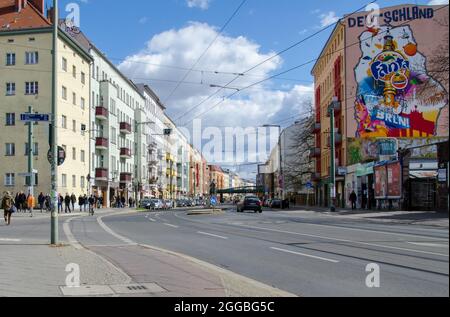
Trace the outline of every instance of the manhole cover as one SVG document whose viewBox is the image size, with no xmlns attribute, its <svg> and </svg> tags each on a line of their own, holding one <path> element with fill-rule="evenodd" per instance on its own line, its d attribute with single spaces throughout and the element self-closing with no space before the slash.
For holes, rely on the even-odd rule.
<svg viewBox="0 0 450 317">
<path fill-rule="evenodd" d="M 143 283 L 145 284 L 121 285 L 112 285 L 110 286 L 113 291 L 117 294 L 142 294 L 161 293 L 166 292 L 168 291 L 164 289 L 155 283 Z"/>
<path fill-rule="evenodd" d="M 91 286 L 69 287 L 61 287 L 61 290 L 64 296 L 82 297 L 89 296 L 103 296 L 114 295 L 114 291 L 109 287 L 105 285 L 89 285 Z"/>
</svg>

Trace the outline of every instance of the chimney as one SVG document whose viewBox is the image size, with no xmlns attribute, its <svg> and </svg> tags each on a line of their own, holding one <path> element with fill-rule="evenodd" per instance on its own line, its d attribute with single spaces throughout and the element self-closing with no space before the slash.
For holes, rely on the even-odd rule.
<svg viewBox="0 0 450 317">
<path fill-rule="evenodd" d="M 44 0 L 28 0 L 28 2 L 32 4 L 43 16 L 44 14 Z"/>
<path fill-rule="evenodd" d="M 15 0 L 15 6 L 16 12 L 20 13 L 22 9 L 22 0 Z"/>
</svg>

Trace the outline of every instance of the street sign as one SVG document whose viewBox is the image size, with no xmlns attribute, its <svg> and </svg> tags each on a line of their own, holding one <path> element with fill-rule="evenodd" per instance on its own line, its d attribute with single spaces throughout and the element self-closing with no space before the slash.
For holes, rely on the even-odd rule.
<svg viewBox="0 0 450 317">
<path fill-rule="evenodd" d="M 309 189 L 313 189 L 314 187 L 312 183 L 311 182 L 307 182 L 306 184 L 306 188 Z"/>
<path fill-rule="evenodd" d="M 42 114 L 24 113 L 26 114 L 21 114 L 21 121 L 26 122 L 49 122 L 50 120 L 50 115 L 48 114 Z"/>
<path fill-rule="evenodd" d="M 216 206 L 217 204 L 217 198 L 213 196 L 212 198 L 211 196 L 210 202 L 211 200 L 211 205 Z"/>
<path fill-rule="evenodd" d="M 31 177 L 32 174 L 30 173 L 19 173 L 18 176 L 21 177 Z"/>
<path fill-rule="evenodd" d="M 66 153 L 63 147 L 58 146 L 58 166 L 60 166 L 64 164 L 66 157 Z M 47 157 L 50 164 L 52 164 L 54 159 L 53 156 L 53 152 L 52 154 L 51 148 L 48 152 Z"/>
</svg>

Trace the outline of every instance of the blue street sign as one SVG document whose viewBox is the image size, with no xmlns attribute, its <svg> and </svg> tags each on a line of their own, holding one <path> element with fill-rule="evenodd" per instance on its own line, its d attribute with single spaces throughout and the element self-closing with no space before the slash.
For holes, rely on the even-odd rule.
<svg viewBox="0 0 450 317">
<path fill-rule="evenodd" d="M 217 198 L 215 197 L 211 197 L 210 201 L 211 203 L 211 205 L 216 206 L 217 204 Z"/>
<path fill-rule="evenodd" d="M 306 188 L 309 189 L 313 189 L 314 187 L 312 183 L 311 182 L 307 182 L 306 184 Z"/>
<path fill-rule="evenodd" d="M 24 113 L 26 114 L 21 114 L 21 121 L 26 122 L 49 122 L 50 120 L 50 115 L 48 114 L 40 114 Z"/>
</svg>

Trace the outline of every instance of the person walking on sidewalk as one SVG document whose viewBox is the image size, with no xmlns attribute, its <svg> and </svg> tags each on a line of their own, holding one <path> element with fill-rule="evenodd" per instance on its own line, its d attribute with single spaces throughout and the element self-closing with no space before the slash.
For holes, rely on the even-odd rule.
<svg viewBox="0 0 450 317">
<path fill-rule="evenodd" d="M 10 192 L 5 192 L 3 198 L 1 202 L 1 207 L 4 211 L 4 218 L 7 225 L 8 227 L 11 223 L 11 214 L 17 211 L 17 207 L 15 205 L 15 201 L 13 197 L 11 196 Z"/>
<path fill-rule="evenodd" d="M 355 191 L 353 190 L 351 194 L 350 195 L 349 199 L 351 203 L 352 209 L 352 210 L 356 210 L 357 195 Z"/>
<path fill-rule="evenodd" d="M 124 207 L 125 209 L 126 199 L 123 195 L 121 198 L 121 206 L 122 210 Z"/>
<path fill-rule="evenodd" d="M 41 192 L 38 197 L 38 203 L 40 210 L 41 213 L 43 213 L 45 198 L 44 194 Z"/>
<path fill-rule="evenodd" d="M 58 194 L 58 213 L 62 213 L 63 211 L 63 203 L 64 199 L 61 194 Z"/>
<path fill-rule="evenodd" d="M 69 213 L 71 213 L 70 205 L 71 203 L 71 199 L 68 193 L 66 193 L 66 195 L 64 199 L 65 205 L 65 212 L 66 214 L 68 209 Z"/>
<path fill-rule="evenodd" d="M 71 196 L 70 199 L 71 197 L 72 211 L 76 212 L 75 211 L 75 204 L 77 200 L 77 199 L 74 193 L 73 192 Z"/>
<path fill-rule="evenodd" d="M 30 213 L 30 217 L 33 217 L 33 211 L 35 204 L 35 200 L 34 196 L 30 193 L 27 198 L 27 206 L 28 210 Z"/>
<path fill-rule="evenodd" d="M 80 210 L 81 213 L 82 211 L 82 210 L 84 203 L 84 199 L 82 195 L 81 194 L 78 198 L 78 203 Z"/>
</svg>

